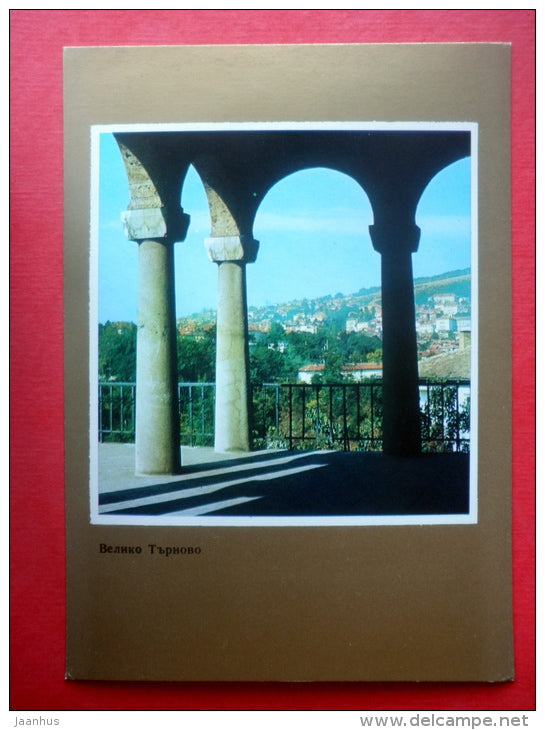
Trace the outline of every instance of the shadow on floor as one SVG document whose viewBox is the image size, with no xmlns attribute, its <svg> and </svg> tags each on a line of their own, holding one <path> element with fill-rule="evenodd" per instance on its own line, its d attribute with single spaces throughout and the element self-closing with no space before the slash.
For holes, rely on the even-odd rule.
<svg viewBox="0 0 545 730">
<path fill-rule="evenodd" d="M 288 452 L 282 451 L 192 465 L 184 468 L 181 475 L 170 480 L 125 488 L 119 487 L 99 495 L 100 513 L 112 515 L 146 515 L 271 516 L 339 516 L 424 515 L 467 514 L 469 510 L 469 455 L 460 453 L 448 454 L 426 454 L 416 457 L 398 457 L 366 452 Z"/>
</svg>

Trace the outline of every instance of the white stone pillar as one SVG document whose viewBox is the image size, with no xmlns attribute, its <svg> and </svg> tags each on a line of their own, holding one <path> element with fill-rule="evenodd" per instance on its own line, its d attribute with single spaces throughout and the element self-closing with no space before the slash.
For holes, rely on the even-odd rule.
<svg viewBox="0 0 545 730">
<path fill-rule="evenodd" d="M 176 341 L 174 303 L 173 244 L 152 240 L 139 241 L 138 329 L 137 341 L 136 434 L 135 470 L 137 474 L 176 474 L 181 468 L 176 361 Z"/>
<path fill-rule="evenodd" d="M 251 399 L 249 379 L 248 332 L 247 321 L 246 276 L 245 268 L 247 261 L 254 261 L 257 253 L 257 241 L 237 236 L 207 238 L 205 243 L 209 258 L 218 265 L 217 334 L 216 365 L 215 440 L 215 450 L 219 452 L 232 451 L 249 451 L 251 444 Z"/>
<path fill-rule="evenodd" d="M 180 472 L 181 464 L 180 452 L 175 317 L 174 244 L 167 235 L 162 211 L 157 209 L 128 210 L 122 217 L 128 237 L 138 243 L 138 321 L 137 344 L 136 424 L 135 469 L 136 474 L 175 474 Z"/>
</svg>

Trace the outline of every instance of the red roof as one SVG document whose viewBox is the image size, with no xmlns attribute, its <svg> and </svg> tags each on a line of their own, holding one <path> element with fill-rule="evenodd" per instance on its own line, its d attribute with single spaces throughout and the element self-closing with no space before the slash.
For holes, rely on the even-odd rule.
<svg viewBox="0 0 545 730">
<path fill-rule="evenodd" d="M 310 364 L 299 368 L 299 372 L 316 372 L 321 371 L 325 369 L 325 365 L 323 364 Z"/>
<path fill-rule="evenodd" d="M 359 371 L 378 370 L 382 370 L 382 363 L 355 363 L 341 366 L 341 371 Z M 325 364 L 311 364 L 299 368 L 299 372 L 318 372 L 325 369 Z"/>
<path fill-rule="evenodd" d="M 355 363 L 353 364 L 348 364 L 341 367 L 341 370 L 346 371 L 359 371 L 378 370 L 382 370 L 382 363 Z"/>
</svg>

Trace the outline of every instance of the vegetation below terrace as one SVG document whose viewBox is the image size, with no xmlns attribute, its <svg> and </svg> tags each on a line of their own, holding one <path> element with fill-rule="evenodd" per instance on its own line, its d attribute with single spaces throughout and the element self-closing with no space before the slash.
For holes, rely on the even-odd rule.
<svg viewBox="0 0 545 730">
<path fill-rule="evenodd" d="M 349 363 L 382 361 L 381 340 L 377 337 L 368 337 L 359 333 L 347 333 L 334 326 L 321 328 L 319 333 L 291 332 L 287 334 L 281 324 L 273 323 L 267 333 L 250 333 L 250 377 L 252 385 L 259 385 L 265 382 L 296 382 L 299 368 L 310 363 L 323 362 L 326 368 L 315 377 L 326 383 L 339 381 L 340 366 Z M 100 381 L 134 382 L 136 377 L 136 324 L 122 322 L 114 323 L 108 322 L 99 326 L 99 377 Z M 198 327 L 192 335 L 177 334 L 178 368 L 178 382 L 215 382 L 215 326 Z"/>
</svg>

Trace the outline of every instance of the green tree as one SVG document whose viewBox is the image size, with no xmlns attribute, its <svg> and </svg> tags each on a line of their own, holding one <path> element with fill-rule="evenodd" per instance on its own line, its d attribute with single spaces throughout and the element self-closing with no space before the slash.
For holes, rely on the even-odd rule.
<svg viewBox="0 0 545 730">
<path fill-rule="evenodd" d="M 459 402 L 458 389 L 456 384 L 450 385 L 439 379 L 429 385 L 427 403 L 421 411 L 422 451 L 442 452 L 461 451 L 469 451 L 470 409 L 470 400 L 468 396 L 460 406 Z"/>
<path fill-rule="evenodd" d="M 215 328 L 211 328 L 194 335 L 181 335 L 178 331 L 177 338 L 178 380 L 182 382 L 213 382 L 215 378 L 215 353 L 216 349 L 215 336 Z"/>
<path fill-rule="evenodd" d="M 278 342 L 283 341 L 285 334 L 284 328 L 281 323 L 276 322 L 272 322 L 267 333 L 265 335 L 264 341 L 268 346 L 268 344 L 277 345 Z"/>
<path fill-rule="evenodd" d="M 366 362 L 377 363 L 382 363 L 382 348 L 377 348 L 377 349 L 367 353 L 365 360 Z"/>
<path fill-rule="evenodd" d="M 266 382 L 281 382 L 289 379 L 290 374 L 289 361 L 284 354 L 275 349 L 270 349 L 265 346 L 255 346 L 250 353 L 250 381 L 252 385 L 260 385 Z"/>
<path fill-rule="evenodd" d="M 137 328 L 135 324 L 124 322 L 112 322 L 108 321 L 104 324 L 99 324 L 99 335 L 98 344 L 99 348 L 98 367 L 100 380 L 124 382 L 134 382 L 136 377 L 136 338 Z"/>
<path fill-rule="evenodd" d="M 313 376 L 312 381 L 313 384 L 323 383 L 328 384 L 338 383 L 342 381 L 341 369 L 343 362 L 342 356 L 336 350 L 329 350 L 326 354 L 324 362 L 325 366 L 323 371 Z"/>
<path fill-rule="evenodd" d="M 290 332 L 286 337 L 289 349 L 290 355 L 299 357 L 303 364 L 308 363 L 319 362 L 323 360 L 325 347 L 327 341 L 324 337 L 305 332 Z"/>
</svg>

